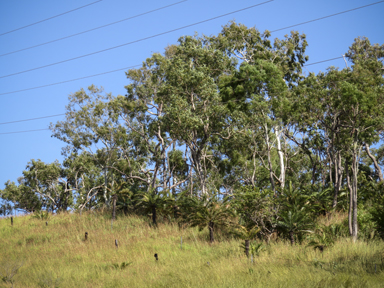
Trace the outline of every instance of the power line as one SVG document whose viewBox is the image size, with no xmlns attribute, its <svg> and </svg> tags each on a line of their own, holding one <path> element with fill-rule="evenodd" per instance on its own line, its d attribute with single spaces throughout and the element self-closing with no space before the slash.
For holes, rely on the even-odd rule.
<svg viewBox="0 0 384 288">
<path fill-rule="evenodd" d="M 351 9 L 343 11 L 333 14 L 325 16 L 311 20 L 288 26 L 274 30 L 270 31 L 271 33 L 286 29 L 301 25 L 317 21 L 321 20 L 335 16 L 346 13 L 364 8 L 378 4 L 383 3 L 384 1 L 384 0 L 382 1 L 381 1 L 369 4 Z"/>
<path fill-rule="evenodd" d="M 27 91 L 42 88 L 56 85 L 65 83 L 79 80 L 93 77 L 111 73 L 140 66 L 140 64 L 129 67 L 127 67 L 101 73 L 92 75 L 59 82 L 29 88 L 13 91 L 8 92 L 0 93 L 0 96 L 10 94 Z M 382 1 L 381 1 L 366 5 L 351 9 L 319 18 L 296 24 L 270 31 L 271 33 L 290 28 L 296 26 L 303 25 L 312 22 L 328 18 L 334 16 L 353 11 L 359 9 L 378 4 L 384 2 L 384 0 Z M 341 59 L 343 57 L 335 57 L 337 58 L 333 58 L 311 63 L 304 65 L 305 66 L 309 66 L 314 65 L 325 62 Z"/>
<path fill-rule="evenodd" d="M 62 13 L 45 19 L 29 24 L 25 26 L 20 27 L 10 31 L 5 32 L 1 34 L 0 35 L 1 36 L 17 31 L 34 25 L 47 21 L 60 16 L 70 13 L 75 11 L 89 6 L 100 2 L 104 0 L 99 0 L 94 2 L 93 2 L 83 6 L 67 11 Z"/>
<path fill-rule="evenodd" d="M 77 78 L 63 81 L 44 85 L 18 90 L 8 92 L 0 93 L 0 96 L 10 94 L 32 90 L 47 87 L 66 83 L 84 79 L 98 76 L 107 74 L 124 70 L 129 69 L 136 67 L 141 66 L 141 64 L 137 64 L 137 65 L 132 66 L 113 70 L 96 74 Z M 342 57 L 343 56 L 339 57 L 324 60 L 304 65 L 304 66 L 308 66 L 317 64 L 334 60 L 341 59 Z"/>
<path fill-rule="evenodd" d="M 91 75 L 77 78 L 63 81 L 58 82 L 44 85 L 28 88 L 14 91 L 8 92 L 0 93 L 0 96 L 3 95 L 16 93 L 26 91 L 42 88 L 52 86 L 66 83 L 84 79 L 94 77 L 111 73 L 124 70 L 129 69 L 140 66 L 142 65 L 140 64 L 136 65 L 135 65 L 123 68 L 113 70 L 96 74 Z"/>
<path fill-rule="evenodd" d="M 310 63 L 302 66 L 309 66 L 322 63 L 325 62 L 331 61 L 343 58 L 343 56 L 339 56 L 341 57 L 337 57 L 329 59 L 316 62 Z"/>
<path fill-rule="evenodd" d="M 41 88 L 39 87 L 44 87 L 48 86 L 55 85 L 71 81 L 74 81 L 80 79 L 87 78 L 108 73 L 110 73 L 127 69 L 139 66 L 141 65 L 136 65 L 134 66 L 128 67 L 111 71 L 106 72 L 94 75 L 84 77 L 70 80 L 51 84 L 45 85 L 43 86 L 26 89 L 12 92 L 7 92 L 10 93 L 14 93 L 27 90 Z M 62 114 L 58 114 L 54 115 L 44 116 L 36 118 L 27 119 L 0 123 L 0 125 L 2 125 L 20 122 L 29 121 L 53 117 L 66 115 L 63 112 Z M 343 58 L 342 56 L 338 57 L 324 60 L 312 63 L 303 66 L 308 66 L 317 64 L 330 61 L 339 59 Z M 2 93 L 4 94 L 0 94 L 1 95 L 6 94 L 6 93 Z"/>
<path fill-rule="evenodd" d="M 187 1 L 189 0 L 184 0 L 179 2 L 178 2 L 165 6 L 152 10 L 139 14 L 117 21 L 107 24 L 94 28 L 77 33 L 46 42 L 32 46 L 25 48 L 2 54 L 0 56 L 1 57 L 19 52 L 27 50 L 38 47 L 52 43 L 66 39 L 83 34 L 103 28 L 109 26 L 129 20 L 135 18 L 148 14 L 167 8 Z"/>
<path fill-rule="evenodd" d="M 40 129 L 30 130 L 22 131 L 10 132 L 0 133 L 0 135 L 9 134 L 24 133 L 29 132 L 33 132 L 47 130 L 51 130 L 48 128 L 44 128 L 46 129 Z"/>
<path fill-rule="evenodd" d="M 54 115 L 44 116 L 35 118 L 20 120 L 13 121 L 0 123 L 0 125 L 4 125 L 14 123 L 30 121 L 41 119 L 54 117 L 61 116 L 65 115 L 65 113 L 61 113 L 63 114 L 58 114 Z"/>
<path fill-rule="evenodd" d="M 75 60 L 93 55 L 108 51 L 129 45 L 160 36 L 174 32 L 180 30 L 194 26 L 217 19 L 223 17 L 236 13 L 246 10 L 272 2 L 273 0 L 268 1 L 264 2 L 234 11 L 201 21 L 191 24 L 170 30 L 157 34 L 136 40 L 108 48 L 83 55 L 53 63 L 26 70 L 6 75 L 0 77 L 0 79 L 21 74 L 32 71 L 56 65 Z"/>
</svg>

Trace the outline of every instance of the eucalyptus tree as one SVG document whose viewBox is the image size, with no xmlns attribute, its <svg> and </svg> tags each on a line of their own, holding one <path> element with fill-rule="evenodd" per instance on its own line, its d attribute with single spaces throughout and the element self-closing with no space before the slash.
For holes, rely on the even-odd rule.
<svg viewBox="0 0 384 288">
<path fill-rule="evenodd" d="M 93 157 L 95 162 L 103 169 L 105 182 L 103 198 L 105 204 L 109 205 L 110 196 L 107 192 L 107 188 L 108 176 L 107 169 L 115 163 L 111 162 L 118 144 L 124 139 L 123 128 L 119 126 L 117 115 L 109 110 L 108 103 L 112 100 L 113 96 L 107 93 L 103 93 L 103 89 L 92 85 L 86 90 L 82 89 L 74 93 L 69 96 L 69 102 L 66 108 L 66 119 L 50 126 L 53 136 L 66 143 L 67 145 L 63 150 L 63 155 L 69 155 L 72 153 L 84 152 Z"/>
<path fill-rule="evenodd" d="M 343 165 L 345 172 L 348 187 L 350 191 L 350 208 L 349 219 L 350 233 L 355 241 L 357 237 L 357 211 L 358 167 L 363 146 L 367 147 L 379 141 L 379 136 L 383 133 L 384 111 L 383 75 L 384 71 L 382 61 L 384 57 L 384 45 L 371 45 L 367 38 L 357 38 L 350 48 L 346 56 L 352 63 L 352 67 L 341 70 L 331 67 L 327 72 L 316 75 L 312 74 L 298 86 L 296 98 L 292 100 L 292 111 L 296 111 L 296 122 L 302 129 L 318 135 L 325 145 L 328 154 L 334 169 L 330 168 L 330 179 L 332 183 L 332 170 L 335 170 L 335 185 L 333 206 L 336 206 L 338 193 L 343 182 Z"/>
<path fill-rule="evenodd" d="M 286 96 L 301 77 L 302 67 L 308 58 L 305 54 L 307 43 L 304 35 L 294 32 L 282 39 L 275 39 L 273 45 L 269 39 L 270 35 L 268 31 L 261 33 L 255 28 L 248 28 L 244 25 L 232 22 L 224 27 L 221 33 L 217 36 L 208 37 L 207 40 L 219 50 L 230 57 L 234 57 L 240 61 L 237 71 L 222 78 L 220 83 L 221 95 L 224 102 L 229 102 L 228 105 L 231 110 L 243 111 L 244 123 L 240 129 L 254 135 L 250 137 L 263 139 L 263 147 L 258 147 L 253 150 L 252 154 L 256 153 L 262 164 L 269 173 L 270 187 L 276 191 L 276 180 L 281 188 L 285 186 L 286 165 L 288 157 L 287 140 L 284 132 L 288 129 L 284 125 L 280 114 L 285 108 Z M 278 169 L 273 165 L 272 150 L 276 150 L 278 157 Z"/>
<path fill-rule="evenodd" d="M 136 70 L 130 70 L 127 75 L 134 82 L 127 86 L 129 103 L 142 103 L 146 113 L 151 114 L 147 116 L 150 123 L 149 127 L 158 138 L 156 146 L 159 150 L 158 157 L 160 163 L 166 159 L 165 151 L 172 142 L 177 141 L 179 147 L 185 147 L 184 155 L 185 161 L 190 166 L 188 176 L 184 181 L 188 178 L 191 191 L 193 191 L 193 178 L 198 179 L 198 187 L 202 195 L 207 194 L 207 185 L 209 185 L 209 169 L 215 166 L 211 144 L 214 137 L 229 138 L 231 133 L 231 125 L 226 122 L 228 111 L 222 103 L 218 90 L 218 81 L 221 76 L 230 72 L 234 65 L 231 59 L 205 42 L 204 38 L 187 36 L 179 39 L 179 44 L 172 46 L 166 51 L 166 55 L 155 54 L 144 63 L 143 68 Z M 195 177 L 192 177 L 192 170 Z M 162 166 L 166 167 L 166 163 Z"/>
<path fill-rule="evenodd" d="M 139 170 L 143 172 L 139 179 L 145 183 L 148 191 L 167 190 L 171 190 L 183 184 L 190 178 L 189 167 L 187 166 L 184 154 L 181 150 L 174 148 L 177 146 L 177 140 L 169 131 L 169 126 L 165 120 L 167 113 L 167 100 L 162 94 L 162 90 L 166 83 L 166 74 L 165 70 L 168 57 L 159 54 L 155 54 L 145 61 L 140 69 L 131 69 L 126 74 L 130 84 L 126 86 L 127 92 L 126 97 L 118 96 L 114 102 L 122 108 L 121 117 L 134 139 L 132 143 L 138 146 L 140 154 L 145 154 L 147 158 L 147 162 L 141 161 Z"/>
<path fill-rule="evenodd" d="M 18 186 L 13 182 L 8 181 L 5 185 L 5 189 L 1 193 L 1 197 L 5 200 L 13 202 L 15 208 L 24 210 L 30 212 L 44 208 L 53 211 L 65 211 L 72 205 L 73 201 L 72 192 L 67 180 L 64 176 L 64 169 L 57 161 L 49 164 L 44 163 L 40 160 L 32 160 L 27 165 L 25 170 L 22 172 L 23 176 L 18 179 L 19 184 Z"/>
<path fill-rule="evenodd" d="M 105 187 L 105 181 L 102 169 L 91 155 L 85 151 L 79 154 L 75 153 L 70 154 L 63 162 L 64 174 L 67 184 L 71 189 L 75 202 L 74 208 L 80 209 L 80 213 L 86 207 L 90 209 L 98 206 L 102 203 L 105 203 L 102 193 Z"/>
<path fill-rule="evenodd" d="M 365 144 L 370 145 L 379 141 L 379 136 L 384 132 L 384 67 L 383 63 L 384 57 L 384 45 L 379 46 L 378 44 L 372 45 L 368 39 L 364 38 L 357 38 L 346 53 L 346 57 L 353 63 L 351 69 L 344 72 L 349 78 L 348 80 L 340 81 L 335 85 L 334 89 L 339 89 L 341 93 L 341 98 L 338 103 L 343 114 L 341 121 L 342 125 L 342 131 L 345 145 L 344 148 L 351 159 L 351 166 L 352 178 L 349 185 L 351 197 L 352 214 L 350 212 L 350 223 L 352 223 L 352 234 L 353 240 L 357 239 L 358 232 L 357 219 L 357 196 L 358 184 L 357 180 L 359 160 L 362 148 Z"/>
</svg>

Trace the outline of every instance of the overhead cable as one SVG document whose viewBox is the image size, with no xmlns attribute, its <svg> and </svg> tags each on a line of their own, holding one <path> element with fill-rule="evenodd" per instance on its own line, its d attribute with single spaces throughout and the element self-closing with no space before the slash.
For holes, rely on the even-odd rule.
<svg viewBox="0 0 384 288">
<path fill-rule="evenodd" d="M 35 118 L 20 120 L 13 121 L 0 123 L 0 125 L 4 125 L 14 123 L 30 121 L 41 119 L 54 117 L 61 116 L 65 115 L 65 113 L 61 113 L 63 114 L 58 114 L 54 115 L 44 116 Z"/>
<path fill-rule="evenodd" d="M 9 134 L 23 133 L 30 132 L 42 131 L 47 130 L 51 130 L 48 128 L 44 128 L 46 129 L 38 129 L 32 130 L 20 131 L 10 132 L 0 133 L 0 135 Z"/>
<path fill-rule="evenodd" d="M 79 80 L 93 77 L 107 74 L 124 70 L 129 69 L 136 67 L 141 66 L 141 64 L 137 64 L 137 65 L 132 66 L 113 70 L 96 74 L 68 80 L 63 81 L 44 85 L 33 87 L 28 88 L 19 90 L 1 93 L 0 92 L 0 96 L 3 95 L 11 94 L 42 88 L 57 85 Z M 339 57 L 333 58 L 320 61 L 307 64 L 303 65 L 304 66 L 308 66 L 317 64 L 330 61 L 339 59 L 344 58 L 341 56 Z"/>
<path fill-rule="evenodd" d="M 94 77 L 111 73 L 124 70 L 129 69 L 140 66 L 142 65 L 140 64 L 136 65 L 135 65 L 123 68 L 113 70 L 96 74 L 91 75 L 77 78 L 68 80 L 66 80 L 54 83 L 38 86 L 24 89 L 8 92 L 0 93 L 0 96 L 3 95 L 16 93 L 25 91 L 37 89 L 52 86 L 62 84 L 69 82 L 71 82 L 88 78 Z"/>
<path fill-rule="evenodd" d="M 0 79 L 17 75 L 32 71 L 38 70 L 44 68 L 56 65 L 75 60 L 93 55 L 108 51 L 129 45 L 160 36 L 174 32 L 180 30 L 201 24 L 207 22 L 220 18 L 236 13 L 253 8 L 259 6 L 272 2 L 274 1 L 270 0 L 265 2 L 260 3 L 241 9 L 234 11 L 201 21 L 170 30 L 157 34 L 143 38 L 126 43 L 115 46 L 101 50 L 71 58 L 57 62 L 41 66 L 26 70 L 6 75 L 0 76 Z"/>
<path fill-rule="evenodd" d="M 382 1 L 381 1 L 369 4 L 351 9 L 343 11 L 333 14 L 325 16 L 311 20 L 288 26 L 274 30 L 270 31 L 272 33 L 282 30 L 309 23 L 321 20 L 335 16 L 346 13 L 364 8 L 378 4 L 383 3 L 384 1 L 384 0 Z"/>
<path fill-rule="evenodd" d="M 117 21 L 107 24 L 94 28 L 77 33 L 63 37 L 53 40 L 39 44 L 25 48 L 2 54 L 0 56 L 1 57 L 19 52 L 27 50 L 34 48 L 52 43 L 66 39 L 83 34 L 103 28 L 109 26 L 116 24 L 135 18 L 161 10 L 187 1 L 189 0 L 184 0 L 179 2 L 178 2 L 165 6 L 152 10 L 139 14 Z"/>
<path fill-rule="evenodd" d="M 93 2 L 83 6 L 70 10 L 59 14 L 42 20 L 26 25 L 9 31 L 0 34 L 0 36 L 2 36 L 16 31 L 35 25 L 58 17 L 75 11 L 89 6 L 100 2 L 104 0 L 99 0 L 94 2 Z"/>
</svg>

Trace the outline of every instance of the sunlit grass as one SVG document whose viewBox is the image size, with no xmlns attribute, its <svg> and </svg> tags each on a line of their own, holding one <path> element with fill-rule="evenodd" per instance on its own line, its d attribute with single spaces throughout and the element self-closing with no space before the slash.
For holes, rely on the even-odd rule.
<svg viewBox="0 0 384 288">
<path fill-rule="evenodd" d="M 160 222 L 157 228 L 151 227 L 149 219 L 135 216 L 120 216 L 113 224 L 112 230 L 109 214 L 95 213 L 83 213 L 83 215 L 73 214 L 50 215 L 47 227 L 44 220 L 33 219 L 29 216 L 16 217 L 12 228 L 9 219 L 0 219 L 0 268 L 10 264 L 23 264 L 14 277 L 14 287 L 94 287 L 383 287 L 384 275 L 384 242 L 378 241 L 350 243 L 349 239 L 342 239 L 333 246 L 322 253 L 306 246 L 305 244 L 292 246 L 285 241 L 273 242 L 258 257 L 247 259 L 240 247 L 241 241 L 217 234 L 217 242 L 211 245 L 208 242 L 208 231 L 191 228 L 179 229 L 177 223 Z M 84 241 L 84 233 L 88 231 L 88 240 Z M 157 262 L 154 257 L 155 252 L 160 256 Z M 115 239 L 117 239 L 119 247 L 115 248 Z M 183 240 L 182 249 L 180 244 L 181 236 Z"/>
</svg>

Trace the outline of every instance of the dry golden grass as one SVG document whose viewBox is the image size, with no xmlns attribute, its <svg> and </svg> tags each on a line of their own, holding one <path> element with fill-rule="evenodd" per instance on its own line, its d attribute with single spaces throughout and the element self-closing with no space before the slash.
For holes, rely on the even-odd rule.
<svg viewBox="0 0 384 288">
<path fill-rule="evenodd" d="M 179 229 L 178 224 L 160 223 L 156 229 L 149 225 L 149 220 L 135 216 L 119 217 L 111 229 L 111 221 L 108 214 L 85 213 L 81 216 L 69 214 L 51 215 L 47 227 L 44 220 L 33 219 L 29 216 L 16 217 L 13 228 L 9 219 L 0 219 L 0 272 L 10 265 L 23 264 L 14 278 L 14 287 L 73 287 L 384 287 L 384 245 L 383 241 L 351 243 L 348 239 L 339 240 L 335 246 L 321 253 L 303 245 L 291 246 L 285 242 L 272 243 L 252 262 L 243 255 L 239 240 L 231 239 L 218 235 L 218 241 L 211 246 L 208 242 L 208 233 L 194 228 Z M 88 241 L 84 241 L 84 232 L 88 232 Z M 180 247 L 180 237 L 184 238 L 182 249 Z M 115 239 L 118 239 L 119 249 L 115 247 Z M 154 253 L 158 253 L 159 261 L 155 260 Z M 3 283 L 4 287 L 11 287 L 11 284 Z"/>
</svg>

